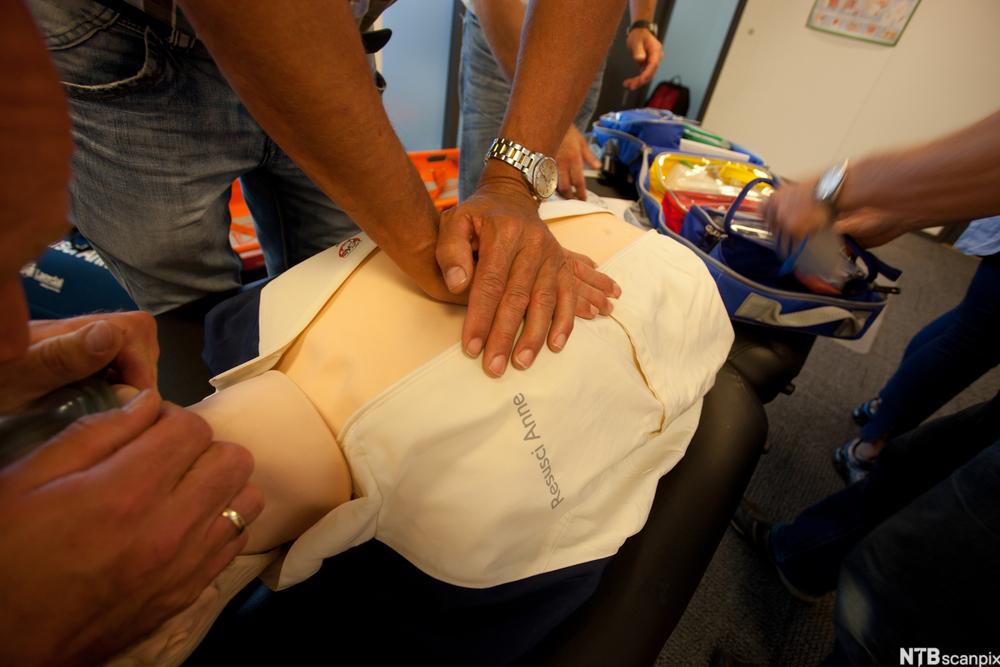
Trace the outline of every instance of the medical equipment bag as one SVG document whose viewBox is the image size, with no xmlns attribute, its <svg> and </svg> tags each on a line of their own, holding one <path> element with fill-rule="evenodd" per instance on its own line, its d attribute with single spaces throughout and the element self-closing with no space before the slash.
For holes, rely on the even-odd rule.
<svg viewBox="0 0 1000 667">
<path fill-rule="evenodd" d="M 691 207 L 682 224 L 680 233 L 671 230 L 665 223 L 662 204 L 649 190 L 649 167 L 655 154 L 661 151 L 639 137 L 598 122 L 593 129 L 594 139 L 602 148 L 612 141 L 618 157 L 635 173 L 641 208 L 650 225 L 663 234 L 687 246 L 701 258 L 716 282 L 727 310 L 733 320 L 835 338 L 856 339 L 865 334 L 887 305 L 887 293 L 898 293 L 898 289 L 879 286 L 874 281 L 880 275 L 894 281 L 901 273 L 855 245 L 851 249 L 864 266 L 863 275 L 851 276 L 848 292 L 840 295 L 818 294 L 809 290 L 789 272 L 786 258 L 762 238 L 767 234 L 753 218 L 738 211 L 743 198 L 759 181 L 750 182 L 726 212 L 696 205 Z M 661 127 L 653 130 L 640 126 L 646 136 L 655 135 L 661 140 L 671 131 Z"/>
<path fill-rule="evenodd" d="M 751 151 L 722 137 L 706 131 L 692 121 L 666 110 L 645 108 L 605 113 L 594 125 L 594 131 L 605 129 L 623 132 L 650 146 L 654 155 L 664 151 L 679 151 L 706 156 L 721 157 L 744 161 L 756 165 L 763 165 L 764 161 Z M 627 144 L 619 146 L 619 159 L 631 168 L 633 175 L 637 175 L 639 166 L 638 158 L 640 150 L 638 145 Z"/>
</svg>

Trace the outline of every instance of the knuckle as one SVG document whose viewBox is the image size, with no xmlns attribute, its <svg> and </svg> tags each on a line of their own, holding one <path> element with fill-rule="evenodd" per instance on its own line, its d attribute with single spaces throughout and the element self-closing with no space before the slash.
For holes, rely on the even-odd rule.
<svg viewBox="0 0 1000 667">
<path fill-rule="evenodd" d="M 534 231 L 524 236 L 520 248 L 521 255 L 535 265 L 539 265 L 549 261 L 550 257 L 553 253 L 553 248 L 550 244 L 548 239 L 542 234 Z M 572 183 L 567 183 L 567 188 L 572 188 Z"/>
<path fill-rule="evenodd" d="M 165 402 L 163 409 L 162 421 L 173 429 L 179 434 L 183 434 L 184 439 L 197 443 L 204 444 L 212 440 L 213 433 L 211 427 L 205 420 L 193 412 Z"/>
<path fill-rule="evenodd" d="M 554 310 L 558 301 L 558 294 L 552 289 L 543 288 L 536 291 L 533 298 L 533 304 L 536 309 L 547 311 L 550 311 Z"/>
<path fill-rule="evenodd" d="M 498 330 L 494 329 L 490 334 L 489 345 L 490 352 L 488 356 L 492 357 L 495 353 L 500 352 L 508 351 L 512 349 L 515 341 L 514 331 Z M 485 360 L 487 355 L 483 355 Z"/>
<path fill-rule="evenodd" d="M 50 344 L 38 347 L 39 363 L 51 373 L 57 377 L 62 377 L 71 375 L 74 371 L 74 366 L 69 359 L 74 356 L 68 348 L 64 339 L 56 339 Z"/>
<path fill-rule="evenodd" d="M 489 220 L 499 236 L 508 238 L 520 235 L 523 229 L 522 220 L 514 215 L 506 214 L 492 216 Z"/>
<path fill-rule="evenodd" d="M 212 446 L 218 450 L 221 463 L 232 473 L 234 477 L 245 482 L 251 475 L 254 469 L 254 460 L 250 451 L 243 447 L 234 443 L 226 442 L 216 442 Z"/>
<path fill-rule="evenodd" d="M 504 295 L 507 286 L 506 279 L 495 271 L 488 271 L 479 275 L 478 285 L 477 286 L 482 296 L 494 303 L 499 302 Z"/>
<path fill-rule="evenodd" d="M 120 409 L 113 409 L 106 412 L 86 415 L 75 420 L 56 437 L 61 440 L 70 440 L 79 446 L 86 447 L 91 444 L 100 442 L 107 439 L 107 430 L 113 423 L 124 416 Z"/>
<path fill-rule="evenodd" d="M 144 311 L 133 311 L 125 313 L 117 314 L 118 317 L 128 322 L 131 326 L 144 333 L 151 333 L 155 332 L 156 328 L 155 320 L 152 315 Z"/>
<path fill-rule="evenodd" d="M 523 313 L 530 305 L 532 296 L 525 286 L 518 284 L 511 284 L 508 288 L 503 300 L 503 307 L 507 310 L 516 313 Z"/>
</svg>

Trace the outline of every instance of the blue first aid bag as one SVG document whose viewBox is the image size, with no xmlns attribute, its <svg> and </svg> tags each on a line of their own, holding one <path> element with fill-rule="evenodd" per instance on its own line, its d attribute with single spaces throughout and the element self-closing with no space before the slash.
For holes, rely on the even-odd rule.
<svg viewBox="0 0 1000 667">
<path fill-rule="evenodd" d="M 716 283 L 728 313 L 733 320 L 835 338 L 856 339 L 865 334 L 886 306 L 888 293 L 898 293 L 898 289 L 879 286 L 875 281 L 880 275 L 890 280 L 898 278 L 901 273 L 852 243 L 851 249 L 859 264 L 859 274 L 851 280 L 846 293 L 837 295 L 817 294 L 806 288 L 791 272 L 786 257 L 752 234 L 738 231 L 738 227 L 753 228 L 752 220 L 737 210 L 743 198 L 759 181 L 750 182 L 727 212 L 692 205 L 684 220 L 679 235 L 665 225 L 661 202 L 649 192 L 649 167 L 655 155 L 664 150 L 660 143 L 655 146 L 626 131 L 595 124 L 594 136 L 601 147 L 613 140 L 618 158 L 634 172 L 642 209 L 649 224 L 663 234 L 687 246 L 703 260 Z M 660 142 L 669 140 L 672 130 L 667 127 L 669 119 L 663 117 L 655 129 L 649 129 L 650 122 L 620 111 L 621 126 L 638 123 L 643 135 Z M 664 149 L 680 153 L 673 145 Z"/>
</svg>

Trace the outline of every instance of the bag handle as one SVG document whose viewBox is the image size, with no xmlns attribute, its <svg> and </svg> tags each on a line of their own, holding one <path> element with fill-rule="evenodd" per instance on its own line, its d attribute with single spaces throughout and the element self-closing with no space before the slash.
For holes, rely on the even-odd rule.
<svg viewBox="0 0 1000 667">
<path fill-rule="evenodd" d="M 897 280 L 901 274 L 900 270 L 884 262 L 868 250 L 864 249 L 850 235 L 844 235 L 844 241 L 849 249 L 864 265 L 867 271 L 866 282 L 870 284 L 881 274 L 890 280 Z M 763 178 L 756 178 L 746 183 L 727 211 L 724 221 L 724 228 L 727 235 L 732 233 L 731 225 L 736 213 L 750 191 L 760 183 L 765 183 L 773 187 L 778 187 L 773 179 Z M 807 239 L 803 239 L 796 248 L 789 253 L 779 270 L 779 275 L 784 275 L 791 272 L 799 256 L 805 247 Z"/>
<path fill-rule="evenodd" d="M 856 257 L 861 260 L 867 270 L 866 282 L 870 284 L 880 275 L 884 276 L 888 279 L 894 281 L 898 279 L 902 271 L 886 263 L 880 259 L 871 252 L 863 248 L 849 235 L 844 235 L 844 240 L 849 249 Z"/>
<path fill-rule="evenodd" d="M 760 177 L 753 179 L 743 186 L 740 192 L 727 211 L 723 221 L 723 225 L 726 233 L 731 234 L 732 232 L 731 225 L 736 213 L 743 202 L 753 188 L 762 183 L 770 185 L 772 187 L 778 187 L 774 179 Z"/>
</svg>

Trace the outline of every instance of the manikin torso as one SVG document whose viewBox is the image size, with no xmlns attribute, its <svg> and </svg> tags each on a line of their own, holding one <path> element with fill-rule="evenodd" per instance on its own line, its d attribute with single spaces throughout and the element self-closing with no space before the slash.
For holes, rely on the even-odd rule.
<svg viewBox="0 0 1000 667">
<path fill-rule="evenodd" d="M 269 505 L 252 529 L 250 550 L 262 551 L 296 538 L 277 585 L 285 586 L 307 577 L 311 568 L 287 563 L 325 557 L 373 536 L 385 542 L 433 577 L 463 586 L 486 587 L 615 553 L 622 540 L 642 527 L 656 480 L 680 458 L 696 424 L 700 402 L 728 348 L 732 333 L 704 266 L 676 244 L 626 224 L 608 213 L 566 216 L 549 223 L 560 243 L 601 263 L 617 253 L 633 253 L 624 263 L 616 256 L 624 292 L 617 312 L 593 322 L 579 321 L 566 349 L 556 355 L 544 348 L 530 371 L 509 370 L 502 380 L 492 380 L 456 349 L 465 308 L 428 300 L 381 252 L 372 253 L 352 272 L 267 372 L 229 387 L 196 408 L 212 423 L 217 437 L 249 445 L 257 462 L 254 481 L 263 489 Z M 533 474 L 504 476 L 506 460 L 493 461 L 476 448 L 500 430 L 482 420 L 500 421 L 500 413 L 473 414 L 482 404 L 513 400 L 518 413 L 545 410 L 534 400 L 542 394 L 551 400 L 544 434 L 550 438 L 577 429 L 559 456 L 559 482 L 574 489 L 565 520 L 548 511 L 548 499 L 534 511 L 495 496 L 471 509 L 459 500 L 492 483 L 508 485 L 508 494 L 535 494 Z M 435 406 L 439 414 L 449 413 L 448 433 L 469 430 L 469 442 L 451 443 L 452 453 L 434 458 L 449 445 L 433 431 L 434 414 L 405 409 L 420 401 Z M 394 407 L 385 393 L 398 392 L 440 358 L 446 366 Z M 464 386 L 475 399 L 455 411 L 429 398 L 454 386 Z M 548 465 L 554 442 L 537 452 L 555 509 L 563 496 Z M 593 421 L 585 432 L 575 423 L 602 409 L 620 422 Z M 636 455 L 630 451 L 675 421 L 675 430 Z M 562 401 L 560 380 L 572 386 L 581 403 Z M 377 507 L 329 511 L 341 505 L 356 505 L 373 496 Z M 514 546 L 537 538 L 539 544 L 519 554 Z M 510 546 L 504 540 L 497 526 L 509 526 Z M 612 517 L 618 503 L 631 509 Z M 594 529 L 594 521 L 608 525 L 607 530 Z M 683 397 L 667 397 L 679 386 Z M 438 484 L 454 486 L 449 496 Z M 606 477 L 598 487 L 586 481 Z M 392 431 L 396 421 L 409 427 Z M 371 416 L 373 398 L 380 411 Z M 367 513 L 367 525 L 356 514 Z"/>
</svg>

